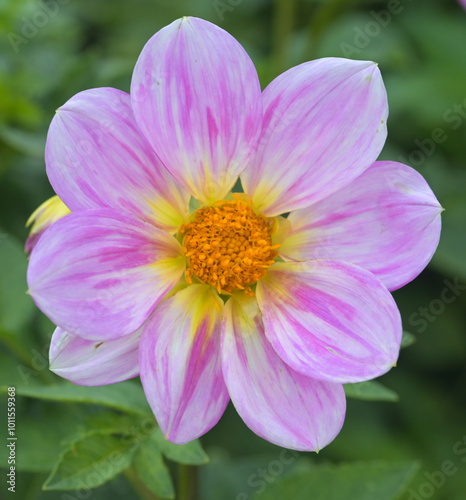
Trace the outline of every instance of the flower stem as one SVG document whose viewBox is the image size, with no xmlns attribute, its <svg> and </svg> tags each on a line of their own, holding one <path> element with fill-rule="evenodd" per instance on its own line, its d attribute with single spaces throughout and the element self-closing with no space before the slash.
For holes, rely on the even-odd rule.
<svg viewBox="0 0 466 500">
<path fill-rule="evenodd" d="M 133 467 L 128 467 L 123 473 L 126 479 L 138 495 L 141 500 L 161 500 L 160 497 L 151 492 L 138 477 Z"/>
<path fill-rule="evenodd" d="M 295 0 L 275 0 L 274 11 L 274 25 L 273 29 L 274 33 L 274 47 L 273 45 L 274 58 L 273 56 L 274 66 L 273 70 L 275 75 L 281 73 L 286 69 L 288 64 L 287 58 L 290 45 L 290 40 L 294 25 L 295 4 Z"/>
<path fill-rule="evenodd" d="M 197 468 L 194 466 L 179 464 L 178 467 L 178 500 L 197 500 L 198 497 L 197 492 Z"/>
<path fill-rule="evenodd" d="M 308 57 L 313 60 L 317 55 L 318 48 L 325 30 L 331 25 L 333 21 L 350 8 L 360 3 L 360 0 L 327 0 L 322 2 L 316 10 L 312 18 L 309 28 L 309 37 L 310 47 Z"/>
</svg>

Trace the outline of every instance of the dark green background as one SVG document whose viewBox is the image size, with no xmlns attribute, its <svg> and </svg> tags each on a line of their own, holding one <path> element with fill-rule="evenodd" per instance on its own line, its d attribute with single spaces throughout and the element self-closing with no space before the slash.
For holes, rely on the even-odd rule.
<svg viewBox="0 0 466 500">
<path fill-rule="evenodd" d="M 411 488 L 423 498 L 462 500 L 466 497 L 466 444 L 462 455 L 454 445 L 466 436 L 465 414 L 466 358 L 465 308 L 466 296 L 463 290 L 449 303 L 442 301 L 442 292 L 448 283 L 466 286 L 466 14 L 454 0 L 345 1 L 289 0 L 172 1 L 138 0 L 127 2 L 86 0 L 48 1 L 49 12 L 38 0 L 0 0 L 0 385 L 58 381 L 46 368 L 46 347 L 54 327 L 36 310 L 26 292 L 26 258 L 22 251 L 27 232 L 24 224 L 32 210 L 53 193 L 46 178 L 43 154 L 47 129 L 55 110 L 78 91 L 106 85 L 129 91 L 132 69 L 145 42 L 160 28 L 185 14 L 203 17 L 226 29 L 246 48 L 256 65 L 263 86 L 289 67 L 314 58 L 332 56 L 378 61 L 387 88 L 390 110 L 388 125 L 389 138 L 380 158 L 408 162 L 428 180 L 445 210 L 440 248 L 428 268 L 413 282 L 394 294 L 402 314 L 405 329 L 416 335 L 417 342 L 402 352 L 397 367 L 381 380 L 400 395 L 399 403 L 348 401 L 347 419 L 341 435 L 318 455 L 305 453 L 288 465 L 274 483 L 307 462 L 322 463 L 359 460 L 420 460 L 422 464 Z M 280 449 L 254 436 L 230 407 L 216 428 L 201 440 L 212 461 L 200 471 L 201 499 L 236 499 L 240 492 L 256 493 L 260 486 L 249 483 L 251 475 L 279 458 Z M 81 417 L 82 407 L 18 398 L 18 433 L 22 446 L 37 450 L 37 460 L 41 460 L 41 437 L 58 433 L 60 426 L 71 428 Z M 39 493 L 47 474 L 18 473 L 18 499 L 62 499 L 62 493 Z M 134 498 L 123 479 L 118 478 L 92 493 L 92 499 Z M 428 475 L 441 469 L 449 459 L 456 471 L 431 493 Z M 0 407 L 2 431 L 4 437 L 4 397 Z M 2 472 L 1 495 L 7 495 Z M 430 319 L 421 318 L 423 307 Z"/>
</svg>

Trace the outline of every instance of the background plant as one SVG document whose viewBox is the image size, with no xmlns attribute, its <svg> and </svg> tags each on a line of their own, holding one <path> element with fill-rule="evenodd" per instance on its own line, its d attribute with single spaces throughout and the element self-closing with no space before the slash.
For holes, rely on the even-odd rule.
<svg viewBox="0 0 466 500">
<path fill-rule="evenodd" d="M 57 0 L 3 0 L 0 4 L 0 341 L 1 431 L 0 466 L 6 467 L 6 388 L 16 386 L 18 452 L 16 497 L 28 500 L 170 498 L 177 489 L 178 498 L 191 498 L 186 480 L 196 478 L 201 500 L 232 500 L 294 498 L 337 499 L 434 499 L 463 500 L 466 489 L 465 363 L 466 357 L 465 315 L 466 179 L 464 152 L 466 134 L 466 15 L 455 1 L 425 0 L 324 0 L 206 0 L 170 2 L 162 0 L 136 0 L 132 2 Z M 47 348 L 54 327 L 34 306 L 26 292 L 25 221 L 36 206 L 53 194 L 45 175 L 43 154 L 47 129 L 55 109 L 80 90 L 108 85 L 128 91 L 134 62 L 148 37 L 183 14 L 203 17 L 230 31 L 247 50 L 256 64 L 263 87 L 287 68 L 311 58 L 334 56 L 378 61 L 386 85 L 390 104 L 389 137 L 381 158 L 405 162 L 422 172 L 444 207 L 441 244 L 429 268 L 415 281 L 394 294 L 402 313 L 405 328 L 415 336 L 405 336 L 405 345 L 417 339 L 416 345 L 402 351 L 398 367 L 382 378 L 381 383 L 349 386 L 347 419 L 341 435 L 318 455 L 284 451 L 252 435 L 230 406 L 219 424 L 199 442 L 179 448 L 162 440 L 137 380 L 106 387 L 83 388 L 67 384 L 48 371 Z M 8 496 L 2 468 L 1 496 Z"/>
</svg>

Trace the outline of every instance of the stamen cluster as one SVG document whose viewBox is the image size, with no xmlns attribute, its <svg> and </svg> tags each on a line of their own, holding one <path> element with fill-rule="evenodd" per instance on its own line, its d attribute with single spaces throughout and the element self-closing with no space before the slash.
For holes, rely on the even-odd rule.
<svg viewBox="0 0 466 500">
<path fill-rule="evenodd" d="M 273 264 L 277 254 L 276 249 L 281 245 L 272 245 L 271 236 L 273 221 L 261 215 L 256 215 L 249 203 L 236 195 L 234 201 L 219 201 L 210 206 L 203 207 L 197 210 L 193 220 L 181 227 L 180 232 L 184 237 L 183 244 L 184 253 L 188 259 L 188 263 L 185 275 L 188 283 L 192 283 L 193 277 L 216 288 L 219 293 L 237 290 L 242 290 L 248 295 L 254 295 L 249 286 L 255 283 L 265 275 L 268 267 Z"/>
</svg>

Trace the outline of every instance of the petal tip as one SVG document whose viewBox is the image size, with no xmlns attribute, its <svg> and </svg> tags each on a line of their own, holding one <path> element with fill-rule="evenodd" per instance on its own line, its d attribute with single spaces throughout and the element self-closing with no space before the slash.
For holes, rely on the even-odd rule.
<svg viewBox="0 0 466 500">
<path fill-rule="evenodd" d="M 369 65 L 366 68 L 369 74 L 365 77 L 368 82 L 371 82 L 374 77 L 381 79 L 381 74 L 379 66 L 377 62 L 370 61 Z"/>
</svg>

